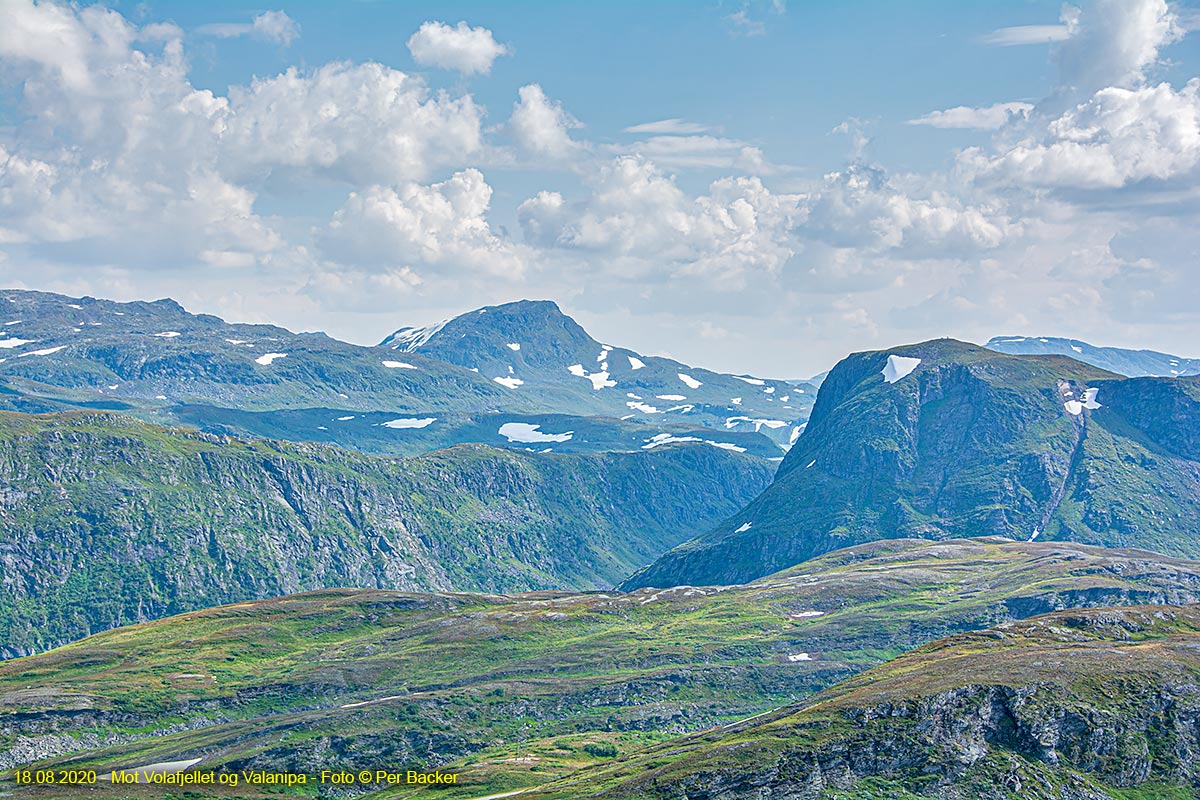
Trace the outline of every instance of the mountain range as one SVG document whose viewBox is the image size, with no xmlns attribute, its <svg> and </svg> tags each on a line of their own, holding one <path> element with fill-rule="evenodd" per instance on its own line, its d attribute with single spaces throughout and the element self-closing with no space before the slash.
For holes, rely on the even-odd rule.
<svg viewBox="0 0 1200 800">
<path fill-rule="evenodd" d="M 1200 374 L 1200 359 L 1182 357 L 1149 350 L 1137 350 L 1109 347 L 1098 347 L 1079 340 L 1051 337 L 1032 337 L 1003 336 L 991 338 L 984 347 L 1003 353 L 1022 355 L 1043 355 L 1047 354 L 1064 355 L 1121 375 L 1132 377 L 1174 377 Z"/>
<path fill-rule="evenodd" d="M 798 433 L 814 400 L 813 388 L 748 376 L 729 376 L 596 343 L 552 303 L 526 301 L 467 313 L 409 342 L 402 356 L 393 348 L 356 346 L 318 333 L 297 334 L 274 326 L 227 323 L 213 316 L 190 314 L 172 300 L 126 303 L 8 289 L 0 293 L 0 408 L 30 413 L 78 409 L 109 410 L 160 423 L 190 425 L 212 433 L 340 444 L 369 453 L 410 455 L 465 442 L 543 449 L 594 452 L 658 447 L 664 440 L 704 441 L 778 458 Z M 472 334 L 451 358 L 444 337 Z M 548 415 L 557 415 L 555 426 L 521 436 L 525 427 L 546 425 Z M 413 420 L 410 425 L 387 424 L 398 416 Z"/>
</svg>

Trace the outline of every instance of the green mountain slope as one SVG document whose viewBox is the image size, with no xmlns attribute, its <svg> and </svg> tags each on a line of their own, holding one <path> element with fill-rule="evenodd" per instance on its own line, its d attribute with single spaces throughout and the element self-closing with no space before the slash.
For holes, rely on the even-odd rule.
<svg viewBox="0 0 1200 800">
<path fill-rule="evenodd" d="M 578 797 L 582 786 L 589 797 L 730 800 L 769 797 L 783 800 L 851 798 L 932 798 L 1117 800 L 1195 797 L 1200 777 L 1195 745 L 1200 738 L 1200 610 L 1196 607 L 1142 607 L 1062 612 L 939 641 L 843 682 L 799 706 L 651 749 L 614 768 L 585 773 L 533 798 Z"/>
<path fill-rule="evenodd" d="M 698 424 L 724 430 L 756 432 L 768 436 L 786 448 L 808 415 L 813 403 L 815 386 L 716 372 L 598 342 L 551 301 L 520 301 L 476 310 L 425 328 L 400 328 L 380 345 L 437 359 L 510 384 L 516 394 L 542 398 L 546 405 L 583 413 L 603 414 L 659 424 L 663 422 Z"/>
<path fill-rule="evenodd" d="M 1200 565 L 1137 551 L 1107 550 L 1063 543 L 1021 543 L 991 539 L 944 542 L 890 541 L 842 550 L 747 586 L 595 593 L 542 592 L 513 596 L 336 590 L 210 609 L 100 634 L 45 654 L 0 663 L 0 769 L 32 762 L 117 767 L 200 757 L 204 769 L 264 768 L 286 770 L 442 767 L 462 773 L 464 786 L 438 795 L 462 799 L 538 784 L 592 762 L 631 755 L 641 746 L 781 707 L 934 639 L 1053 609 L 1135 603 L 1185 603 L 1200 600 Z M 421 796 L 386 791 L 374 797 Z"/>
<path fill-rule="evenodd" d="M 1008 354 L 1053 354 L 1064 355 L 1118 374 L 1133 377 L 1144 377 L 1148 376 L 1171 377 L 1200 374 L 1200 359 L 1187 358 L 1149 350 L 1137 350 L 1109 347 L 1099 347 L 1077 340 L 1052 337 L 1023 337 L 1006 336 L 991 338 L 984 347 Z"/>
<path fill-rule="evenodd" d="M 42 649 L 95 631 L 211 605 L 330 586 L 508 591 L 547 587 L 594 588 L 607 585 L 698 529 L 734 511 L 766 486 L 772 464 L 708 445 L 672 445 L 634 453 L 538 456 L 469 444 L 411 459 L 384 459 L 326 446 L 229 439 L 156 426 L 113 415 L 79 413 L 43 416 L 0 413 L 0 658 Z"/>
<path fill-rule="evenodd" d="M 682 545 L 627 581 L 625 587 L 741 583 L 848 544 L 884 538 L 1001 535 L 1016 539 L 1067 540 L 1112 546 L 1135 546 L 1185 556 L 1200 555 L 1200 379 L 1124 379 L 1061 356 L 1009 356 L 949 339 L 854 355 L 839 363 L 824 382 L 807 428 L 781 464 L 773 484 L 749 506 L 708 533 Z"/>
</svg>

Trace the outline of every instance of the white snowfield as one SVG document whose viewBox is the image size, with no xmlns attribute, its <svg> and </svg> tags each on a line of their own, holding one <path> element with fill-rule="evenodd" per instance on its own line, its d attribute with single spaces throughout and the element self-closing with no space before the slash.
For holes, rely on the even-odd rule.
<svg viewBox="0 0 1200 800">
<path fill-rule="evenodd" d="M 396 332 L 388 344 L 394 349 L 410 352 L 424 345 L 446 325 L 452 320 L 446 319 L 429 326 L 414 328 L 403 328 Z"/>
<path fill-rule="evenodd" d="M 702 382 L 685 373 L 676 373 L 679 380 L 692 389 L 696 389 L 703 385 Z"/>
<path fill-rule="evenodd" d="M 662 400 L 673 401 L 674 402 L 686 400 L 686 396 L 680 395 L 656 395 L 656 398 Z"/>
<path fill-rule="evenodd" d="M 735 530 L 735 533 L 739 533 L 747 531 L 751 529 L 753 523 L 747 522 L 744 523 Z"/>
<path fill-rule="evenodd" d="M 424 428 L 435 422 L 437 418 L 401 418 L 381 424 L 385 427 L 396 429 L 401 429 Z"/>
<path fill-rule="evenodd" d="M 36 340 L 28 340 L 17 338 L 10 339 L 4 339 L 0 340 L 0 348 L 9 349 L 17 347 L 34 342 Z"/>
<path fill-rule="evenodd" d="M 788 654 L 788 661 L 793 662 L 810 661 L 814 659 L 806 652 L 801 653 L 793 654 Z"/>
<path fill-rule="evenodd" d="M 507 343 L 506 346 L 509 349 L 515 352 L 520 351 L 521 347 L 521 343 Z"/>
<path fill-rule="evenodd" d="M 288 353 L 267 353 L 255 359 L 255 362 L 263 366 L 271 365 L 275 360 L 287 357 Z"/>
<path fill-rule="evenodd" d="M 676 443 L 701 442 L 719 448 L 739 452 L 746 452 L 746 448 L 741 447 L 727 442 L 722 442 L 704 439 L 693 436 L 673 436 L 666 433 L 654 435 L 642 448 L 648 450 L 661 445 Z"/>
<path fill-rule="evenodd" d="M 173 338 L 181 336 L 181 333 L 176 331 L 166 331 L 154 334 L 155 337 L 166 338 Z"/>
<path fill-rule="evenodd" d="M 164 762 L 157 762 L 142 766 L 127 768 L 117 771 L 137 773 L 143 783 L 148 782 L 147 777 L 153 775 L 165 775 L 183 772 L 201 761 L 201 757 L 193 759 Z M 97 781 L 111 781 L 112 771 L 97 775 Z"/>
<path fill-rule="evenodd" d="M 515 389 L 520 386 L 523 385 L 524 381 L 515 377 L 494 377 L 493 381 L 510 389 Z"/>
<path fill-rule="evenodd" d="M 732 376 L 735 378 L 748 384 L 756 386 L 765 386 L 765 381 L 756 378 L 741 376 Z"/>
<path fill-rule="evenodd" d="M 786 427 L 789 423 L 785 421 L 768 419 L 759 419 L 743 416 L 734 416 L 726 419 L 724 424 L 727 429 L 731 429 L 744 422 L 754 424 L 755 428 L 755 432 L 759 432 L 763 426 L 773 429 Z"/>
<path fill-rule="evenodd" d="M 548 442 L 565 442 L 573 439 L 573 431 L 558 434 L 546 433 L 539 431 L 540 425 L 536 424 L 510 422 L 502 425 L 497 433 L 507 438 L 509 442 L 531 443 Z"/>
<path fill-rule="evenodd" d="M 577 377 L 582 377 L 591 381 L 594 390 L 599 390 L 608 387 L 616 386 L 616 382 L 609 379 L 609 374 L 606 369 L 595 373 L 588 373 L 582 364 L 575 364 L 568 367 L 568 371 L 573 375 Z"/>
<path fill-rule="evenodd" d="M 895 383 L 912 373 L 921 362 L 921 358 L 915 358 L 893 355 L 889 355 L 887 363 L 881 372 L 884 378 L 887 383 Z"/>
<path fill-rule="evenodd" d="M 383 360 L 382 364 L 385 368 L 398 369 L 418 369 L 418 367 L 409 363 L 405 362 L 390 360 Z"/>
<path fill-rule="evenodd" d="M 646 366 L 644 362 L 640 359 L 636 357 L 632 356 L 627 356 L 630 366 L 631 370 L 636 370 L 644 368 Z"/>
<path fill-rule="evenodd" d="M 66 345 L 53 347 L 39 350 L 31 351 L 19 354 L 19 357 L 51 355 L 65 349 Z"/>
</svg>

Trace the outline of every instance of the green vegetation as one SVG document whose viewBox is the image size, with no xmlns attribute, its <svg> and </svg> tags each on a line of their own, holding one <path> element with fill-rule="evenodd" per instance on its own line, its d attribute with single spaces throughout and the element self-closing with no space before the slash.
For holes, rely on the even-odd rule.
<svg viewBox="0 0 1200 800">
<path fill-rule="evenodd" d="M 241 440 L 160 427 L 113 415 L 86 413 L 33 416 L 0 412 L 0 544 L 6 579 L 0 582 L 0 658 L 43 649 L 104 629 L 208 606 L 330 586 L 353 586 L 416 590 L 518 591 L 544 587 L 582 589 L 609 586 L 637 566 L 739 508 L 768 484 L 772 464 L 707 445 L 672 445 L 634 453 L 537 455 L 468 444 L 406 460 L 372 457 L 329 446 Z"/>
<path fill-rule="evenodd" d="M 528 796 L 539 799 L 578 797 L 578 786 L 599 798 L 673 798 L 687 796 L 688 787 L 705 787 L 708 796 L 737 800 L 762 796 L 840 798 L 889 797 L 966 797 L 994 800 L 1073 797 L 1118 800 L 1197 797 L 1193 786 L 1200 771 L 1193 749 L 1200 709 L 1200 609 L 1193 607 L 1140 607 L 1060 612 L 941 640 L 849 679 L 808 700 L 753 720 L 651 747 L 617 764 L 585 770 Z"/>
<path fill-rule="evenodd" d="M 1012 619 L 1030 609 L 1137 602 L 1200 601 L 1200 565 L 1135 551 L 1113 551 L 1059 543 L 1016 543 L 993 539 L 944 542 L 891 541 L 839 551 L 746 586 L 637 591 L 633 594 L 540 592 L 512 596 L 332 590 L 221 607 L 106 632 L 44 654 L 0 663 L 0 748 L 0 767 L 33 762 L 110 768 L 198 757 L 206 769 L 434 768 L 460 772 L 463 784 L 437 796 L 467 798 L 542 784 L 594 764 L 628 765 L 647 746 L 789 705 L 930 640 Z"/>
<path fill-rule="evenodd" d="M 771 487 L 751 504 L 707 534 L 686 542 L 625 582 L 624 587 L 745 582 L 839 547 L 885 538 L 1002 535 L 1013 539 L 1065 540 L 1117 547 L 1139 547 L 1186 557 L 1200 556 L 1200 499 L 1195 476 L 1200 468 L 1200 379 L 1125 379 L 1061 356 L 1009 356 L 951 340 L 940 340 L 891 350 L 856 354 L 842 361 L 825 380 L 805 433 L 784 459 Z M 888 384 L 881 373 L 892 355 L 921 359 L 913 374 Z M 1081 402 L 1088 388 L 1097 390 L 1100 407 L 1070 414 L 1065 401 Z"/>
</svg>

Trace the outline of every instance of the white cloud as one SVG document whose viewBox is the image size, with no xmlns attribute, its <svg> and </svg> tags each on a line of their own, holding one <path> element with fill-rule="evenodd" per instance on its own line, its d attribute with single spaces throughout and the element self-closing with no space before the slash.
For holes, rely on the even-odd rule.
<svg viewBox="0 0 1200 800">
<path fill-rule="evenodd" d="M 760 149 L 739 140 L 702 135 L 660 135 L 636 142 L 620 149 L 626 152 L 639 155 L 665 167 L 686 168 L 714 168 L 729 169 L 752 174 L 765 174 L 773 170 Z"/>
<path fill-rule="evenodd" d="M 564 159 L 572 156 L 584 149 L 584 145 L 572 139 L 568 133 L 570 129 L 578 128 L 582 125 L 567 113 L 558 102 L 549 101 L 539 84 L 531 84 L 519 88 L 519 99 L 515 104 L 508 124 L 516 141 L 526 151 L 532 154 L 553 159 Z"/>
<path fill-rule="evenodd" d="M 438 168 L 458 166 L 482 148 L 481 109 L 467 96 L 456 98 L 430 91 L 419 78 L 376 63 L 356 65 L 343 62 L 328 64 L 307 75 L 293 68 L 275 77 L 255 80 L 248 88 L 230 88 L 230 117 L 221 136 L 227 159 L 238 172 L 249 176 L 278 167 L 302 168 L 355 184 L 388 183 L 422 179 Z"/>
<path fill-rule="evenodd" d="M 671 271 L 737 281 L 756 271 L 777 272 L 792 254 L 786 231 L 795 208 L 795 196 L 771 194 L 757 178 L 728 178 L 714 182 L 706 195 L 690 198 L 652 163 L 639 157 L 623 156 L 606 165 L 591 178 L 592 193 L 581 205 L 568 208 L 559 194 L 545 191 L 521 205 L 518 215 L 527 240 L 546 246 L 630 259 L 625 267 L 634 272 L 650 273 L 666 264 Z"/>
<path fill-rule="evenodd" d="M 480 272 L 505 277 L 518 277 L 525 268 L 524 259 L 516 247 L 493 231 L 485 218 L 493 191 L 478 170 L 467 169 L 442 182 L 427 186 L 410 182 L 396 188 L 376 186 L 352 194 L 334 216 L 318 242 L 325 255 L 339 262 L 359 267 L 378 265 L 405 267 L 428 265 L 442 267 L 443 271 Z"/>
<path fill-rule="evenodd" d="M 1060 72 L 1060 84 L 1066 89 L 1084 97 L 1106 87 L 1134 87 L 1145 80 L 1148 69 L 1156 63 L 1160 49 L 1185 36 L 1185 30 L 1165 0 L 1096 0 L 1083 11 L 1071 6 L 1064 6 L 1063 19 L 1072 34 L 1057 49 L 1055 56 Z"/>
<path fill-rule="evenodd" d="M 1070 37 L 1071 31 L 1068 25 L 1030 25 L 999 28 L 979 38 L 982 43 L 1001 46 L 1015 46 L 1052 43 L 1064 41 Z"/>
<path fill-rule="evenodd" d="M 709 126 L 686 121 L 678 118 L 667 119 L 630 126 L 623 129 L 624 133 L 643 134 L 688 135 L 708 133 Z"/>
<path fill-rule="evenodd" d="M 283 11 L 266 11 L 254 17 L 251 23 L 211 23 L 197 27 L 197 33 L 225 38 L 231 38 L 249 35 L 286 46 L 290 45 L 300 35 L 300 25 Z"/>
<path fill-rule="evenodd" d="M 1091 98 L 1047 123 L 1032 136 L 1024 139 L 998 153 L 990 154 L 977 147 L 959 154 L 960 167 L 975 178 L 1029 186 L 1092 189 L 1117 188 L 1148 180 L 1164 181 L 1193 174 L 1200 163 L 1200 79 L 1194 79 L 1178 92 L 1167 83 L 1135 89 L 1105 88 Z"/>
<path fill-rule="evenodd" d="M 510 52 L 508 47 L 496 42 L 491 31 L 482 27 L 472 28 L 464 20 L 453 27 L 440 22 L 427 21 L 408 39 L 407 46 L 415 62 L 422 65 L 457 71 L 465 75 L 489 73 L 496 58 Z"/>
<path fill-rule="evenodd" d="M 932 111 L 920 117 L 906 121 L 911 125 L 924 125 L 939 128 L 996 130 L 1003 127 L 1015 118 L 1024 118 L 1035 107 L 1031 104 L 1022 102 L 1007 102 L 985 107 L 958 106 L 950 109 Z"/>
</svg>

